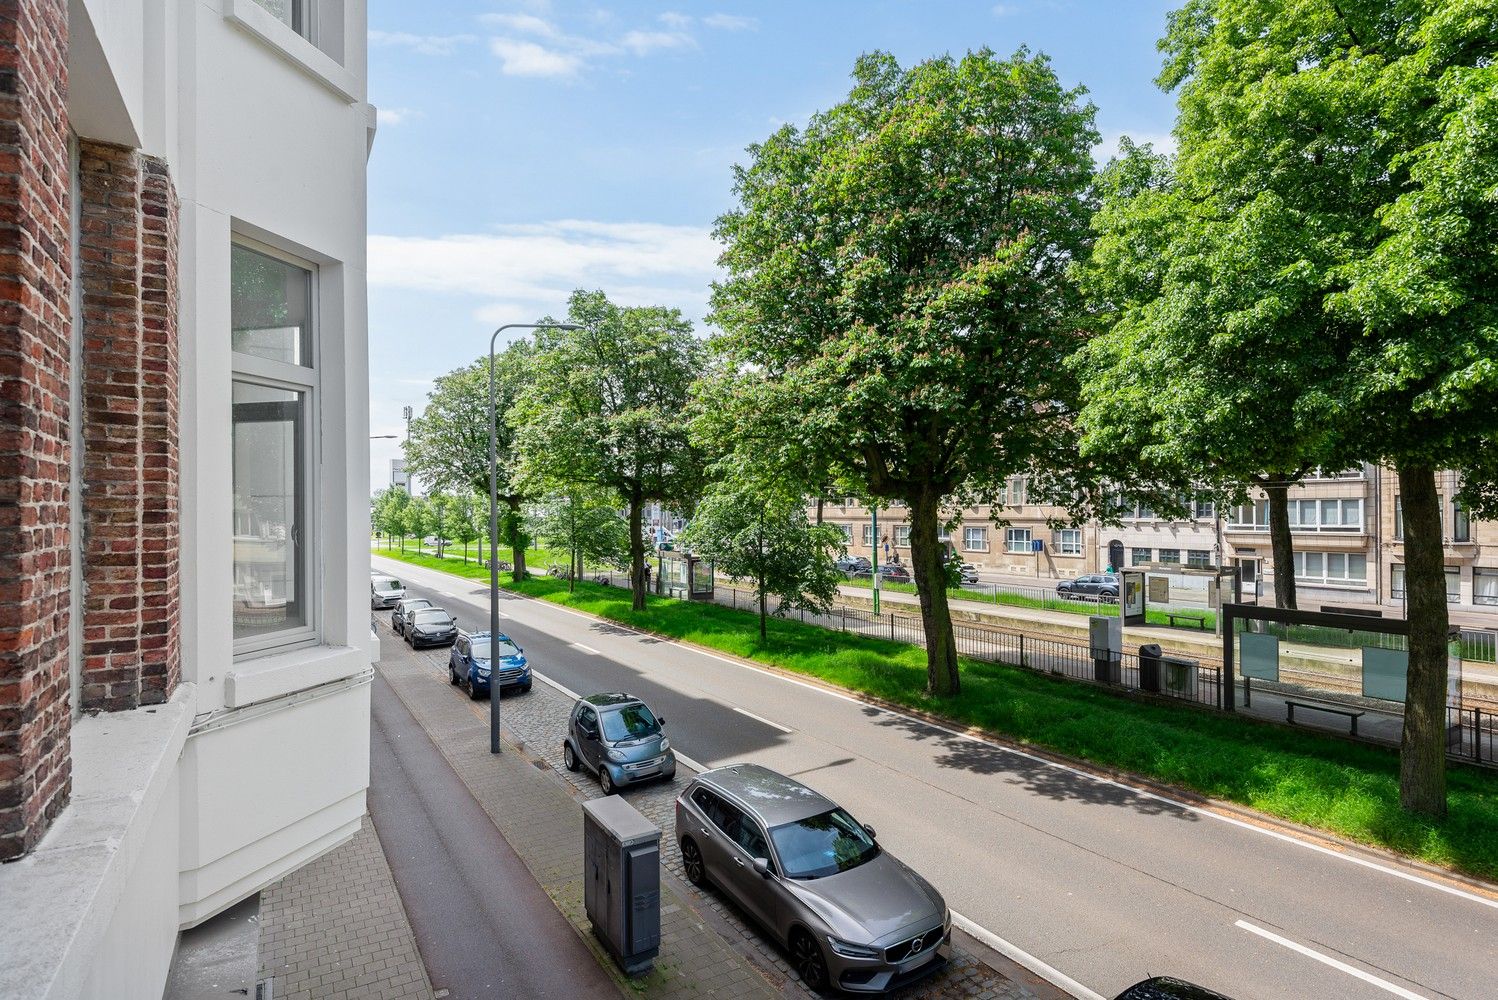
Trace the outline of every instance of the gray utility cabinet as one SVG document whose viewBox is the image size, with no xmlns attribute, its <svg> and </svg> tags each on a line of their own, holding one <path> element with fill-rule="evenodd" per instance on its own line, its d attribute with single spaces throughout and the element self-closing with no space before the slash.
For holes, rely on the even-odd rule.
<svg viewBox="0 0 1498 1000">
<path fill-rule="evenodd" d="M 597 936 L 602 940 L 626 974 L 635 975 L 648 971 L 660 948 L 660 889 L 659 860 L 661 831 L 621 797 L 615 794 L 583 803 L 585 910 Z"/>
</svg>

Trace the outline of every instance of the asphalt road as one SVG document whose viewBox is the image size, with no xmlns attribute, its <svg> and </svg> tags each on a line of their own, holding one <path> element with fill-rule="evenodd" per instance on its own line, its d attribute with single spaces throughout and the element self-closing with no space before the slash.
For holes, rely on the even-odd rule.
<svg viewBox="0 0 1498 1000">
<path fill-rule="evenodd" d="M 706 767 L 749 759 L 800 777 L 879 830 L 881 843 L 918 869 L 944 893 L 952 909 L 998 940 L 988 942 L 1039 971 L 1049 968 L 1072 980 L 1079 997 L 1109 997 L 1146 975 L 1179 975 L 1243 1000 L 1416 997 L 1493 998 L 1498 989 L 1498 894 L 1482 894 L 1371 855 L 1337 851 L 1139 791 L 862 704 L 854 699 L 539 602 L 501 594 L 501 627 L 524 648 L 538 675 L 578 693 L 620 689 L 644 698 L 663 716 L 677 752 Z M 405 579 L 413 592 L 447 607 L 466 629 L 487 625 L 487 590 L 470 581 L 377 558 L 376 567 Z"/>
<path fill-rule="evenodd" d="M 434 987 L 455 1000 L 534 998 L 541 1000 L 619 996 L 615 986 L 452 768 L 379 674 L 373 681 L 370 810 Z"/>
</svg>

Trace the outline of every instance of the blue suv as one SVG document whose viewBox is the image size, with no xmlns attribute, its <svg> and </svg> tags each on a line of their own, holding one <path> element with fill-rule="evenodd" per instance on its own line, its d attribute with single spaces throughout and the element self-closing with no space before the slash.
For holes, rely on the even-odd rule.
<svg viewBox="0 0 1498 1000">
<path fill-rule="evenodd" d="M 488 631 L 459 634 L 451 649 L 449 664 L 450 682 L 465 689 L 474 701 L 491 692 L 491 645 L 498 659 L 500 690 L 513 688 L 523 692 L 531 691 L 532 684 L 531 669 L 521 648 L 501 632 L 492 645 Z"/>
</svg>

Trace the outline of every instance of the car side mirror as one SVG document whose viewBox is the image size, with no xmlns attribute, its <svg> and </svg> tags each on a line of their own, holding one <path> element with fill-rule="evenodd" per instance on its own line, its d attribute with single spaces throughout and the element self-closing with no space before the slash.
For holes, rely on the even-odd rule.
<svg viewBox="0 0 1498 1000">
<path fill-rule="evenodd" d="M 764 858 L 754 858 L 752 864 L 754 871 L 764 878 L 769 878 L 770 874 L 770 869 L 768 860 Z"/>
<path fill-rule="evenodd" d="M 871 826 L 864 823 L 863 827 L 865 831 L 871 839 L 876 839 L 877 835 L 875 829 Z"/>
<path fill-rule="evenodd" d="M 665 717 L 657 717 L 658 726 L 663 728 L 666 723 Z"/>
</svg>

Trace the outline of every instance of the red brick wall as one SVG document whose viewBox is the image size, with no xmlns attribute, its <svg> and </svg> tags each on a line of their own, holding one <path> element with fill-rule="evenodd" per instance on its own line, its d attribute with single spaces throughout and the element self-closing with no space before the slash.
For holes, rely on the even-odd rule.
<svg viewBox="0 0 1498 1000">
<path fill-rule="evenodd" d="M 68 634 L 70 590 L 68 469 L 72 458 L 69 452 L 70 221 L 65 0 L 0 0 L 0 861 L 17 857 L 33 847 L 66 803 L 70 792 Z"/>
</svg>

